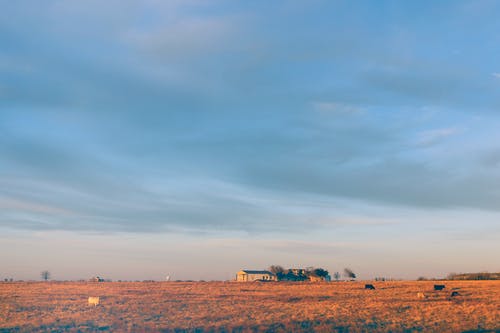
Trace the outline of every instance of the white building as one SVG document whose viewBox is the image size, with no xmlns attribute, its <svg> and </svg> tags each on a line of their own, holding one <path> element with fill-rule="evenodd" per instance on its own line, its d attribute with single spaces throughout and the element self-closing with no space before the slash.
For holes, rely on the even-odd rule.
<svg viewBox="0 0 500 333">
<path fill-rule="evenodd" d="M 264 270 L 242 270 L 237 273 L 236 277 L 236 281 L 242 282 L 263 281 L 275 281 L 277 280 L 276 275 L 268 271 Z"/>
</svg>

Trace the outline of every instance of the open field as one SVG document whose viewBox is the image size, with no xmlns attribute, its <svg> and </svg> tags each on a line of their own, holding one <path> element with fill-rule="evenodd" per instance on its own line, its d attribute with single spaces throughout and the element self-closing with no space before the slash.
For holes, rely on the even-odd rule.
<svg viewBox="0 0 500 333">
<path fill-rule="evenodd" d="M 0 332 L 31 332 L 50 331 L 55 332 L 105 331 L 158 332 L 396 332 L 500 332 L 500 281 L 459 281 L 435 282 L 446 284 L 446 290 L 433 292 L 433 281 L 417 282 L 373 282 L 377 290 L 365 290 L 362 282 L 293 283 L 179 282 L 118 282 L 96 283 L 60 282 L 36 283 L 0 283 Z M 100 296 L 100 305 L 88 306 L 88 296 Z M 420 300 L 417 296 L 417 292 L 423 292 L 426 298 Z M 454 297 L 449 297 L 454 289 L 461 295 Z"/>
</svg>

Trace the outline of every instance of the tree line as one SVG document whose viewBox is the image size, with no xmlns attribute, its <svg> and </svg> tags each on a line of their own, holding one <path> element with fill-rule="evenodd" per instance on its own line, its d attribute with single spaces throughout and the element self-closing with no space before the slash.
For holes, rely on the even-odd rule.
<svg viewBox="0 0 500 333">
<path fill-rule="evenodd" d="M 500 273 L 478 272 L 480 273 L 451 273 L 447 275 L 446 279 L 449 280 L 500 280 Z"/>
<path fill-rule="evenodd" d="M 331 280 L 331 277 L 329 273 L 326 269 L 320 268 L 308 267 L 304 269 L 298 269 L 290 268 L 286 269 L 279 265 L 271 265 L 268 269 L 270 272 L 276 275 L 278 281 L 305 281 L 312 280 L 316 278 L 323 280 Z M 345 268 L 343 274 L 345 278 L 350 279 L 356 279 L 356 274 L 349 268 Z M 333 279 L 340 280 L 341 276 L 340 272 L 333 272 Z"/>
</svg>

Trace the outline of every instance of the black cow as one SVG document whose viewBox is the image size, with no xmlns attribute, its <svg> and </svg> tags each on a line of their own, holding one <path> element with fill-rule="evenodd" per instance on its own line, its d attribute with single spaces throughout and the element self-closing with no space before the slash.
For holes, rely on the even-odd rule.
<svg viewBox="0 0 500 333">
<path fill-rule="evenodd" d="M 445 287 L 445 285 L 434 285 L 434 290 L 439 291 L 444 289 Z"/>
<path fill-rule="evenodd" d="M 459 296 L 461 294 L 457 291 L 453 291 L 451 294 L 451 297 Z"/>
<path fill-rule="evenodd" d="M 365 289 L 375 290 L 375 287 L 371 284 L 365 284 Z"/>
</svg>

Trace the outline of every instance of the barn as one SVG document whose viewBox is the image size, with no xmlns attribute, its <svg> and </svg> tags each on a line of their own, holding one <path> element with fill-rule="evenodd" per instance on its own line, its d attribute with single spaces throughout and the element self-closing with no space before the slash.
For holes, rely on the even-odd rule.
<svg viewBox="0 0 500 333">
<path fill-rule="evenodd" d="M 263 281 L 275 281 L 277 280 L 276 275 L 268 271 L 264 270 L 242 270 L 237 273 L 236 277 L 236 281 L 242 282 Z"/>
</svg>

